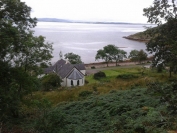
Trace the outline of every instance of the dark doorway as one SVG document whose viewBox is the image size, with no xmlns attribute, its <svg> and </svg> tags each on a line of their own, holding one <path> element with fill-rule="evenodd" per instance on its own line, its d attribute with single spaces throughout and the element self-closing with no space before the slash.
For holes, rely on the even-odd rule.
<svg viewBox="0 0 177 133">
<path fill-rule="evenodd" d="M 73 80 L 71 80 L 71 86 L 73 86 Z"/>
<path fill-rule="evenodd" d="M 77 84 L 79 87 L 79 81 L 78 79 Z"/>
</svg>

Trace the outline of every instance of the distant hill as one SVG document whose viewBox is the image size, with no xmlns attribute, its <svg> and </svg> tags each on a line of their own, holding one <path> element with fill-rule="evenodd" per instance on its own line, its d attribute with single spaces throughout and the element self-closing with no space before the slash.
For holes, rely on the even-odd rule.
<svg viewBox="0 0 177 133">
<path fill-rule="evenodd" d="M 65 22 L 67 23 L 74 22 L 69 20 L 64 19 L 50 18 L 37 18 L 38 21 L 45 22 Z"/>
<path fill-rule="evenodd" d="M 53 18 L 38 18 L 38 21 L 41 22 L 56 22 L 71 23 L 82 23 L 97 24 L 135 24 L 136 25 L 141 23 L 134 23 L 120 22 L 104 22 L 98 21 L 100 22 L 95 21 L 95 22 L 90 21 L 86 21 L 74 20 L 63 19 Z"/>
</svg>

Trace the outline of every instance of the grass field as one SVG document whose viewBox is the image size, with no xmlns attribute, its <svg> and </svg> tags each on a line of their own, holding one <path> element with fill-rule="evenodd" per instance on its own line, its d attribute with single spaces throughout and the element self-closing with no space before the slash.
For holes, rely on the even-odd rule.
<svg viewBox="0 0 177 133">
<path fill-rule="evenodd" d="M 26 96 L 24 100 L 27 104 L 22 105 L 22 112 L 24 119 L 22 126 L 25 130 L 35 129 L 39 132 L 50 133 L 78 133 L 82 132 L 87 133 L 157 133 L 167 133 L 167 131 L 177 129 L 176 119 L 176 114 L 171 115 L 168 111 L 168 106 L 163 102 L 161 100 L 160 94 L 157 95 L 153 90 L 148 91 L 147 83 L 158 81 L 161 84 L 166 83 L 177 77 L 174 74 L 171 80 L 169 77 L 169 73 L 165 71 L 158 73 L 154 70 L 149 69 L 145 69 L 140 66 L 136 66 L 134 67 L 124 68 L 120 67 L 101 70 L 106 73 L 106 77 L 99 80 L 95 80 L 92 75 L 86 76 L 86 79 L 89 83 L 81 87 L 63 88 L 63 87 L 50 91 L 38 91 L 33 93 L 32 95 Z M 176 102 L 175 95 L 171 99 L 172 102 Z M 167 86 L 167 89 L 173 88 Z"/>
<path fill-rule="evenodd" d="M 99 94 L 99 95 L 109 93 L 110 91 L 119 90 L 131 89 L 137 87 L 135 88 L 142 87 L 146 87 L 147 82 L 151 81 L 155 81 L 158 80 L 162 82 L 165 82 L 169 80 L 168 76 L 168 72 L 165 71 L 161 73 L 157 73 L 156 71 L 148 69 L 145 69 L 139 66 L 140 67 L 134 66 L 136 67 L 128 68 L 114 68 L 103 70 L 104 73 L 105 71 L 106 76 L 107 77 L 99 80 L 95 80 L 92 75 L 86 76 L 86 79 L 89 83 L 84 86 L 80 87 L 64 88 L 62 87 L 52 91 L 46 92 L 42 91 L 34 92 L 32 96 L 33 99 L 37 99 L 39 100 L 45 98 L 49 100 L 54 106 L 62 102 L 75 101 L 80 100 L 79 94 L 84 92 L 85 91 L 86 91 Z M 119 75 L 125 75 L 123 74 L 133 75 L 137 77 L 135 78 L 125 79 L 119 78 L 115 78 Z M 28 97 L 31 99 L 31 96 Z"/>
</svg>

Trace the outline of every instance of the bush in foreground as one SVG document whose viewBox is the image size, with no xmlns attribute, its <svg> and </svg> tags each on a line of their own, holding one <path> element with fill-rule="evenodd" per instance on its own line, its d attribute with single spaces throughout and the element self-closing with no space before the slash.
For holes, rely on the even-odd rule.
<svg viewBox="0 0 177 133">
<path fill-rule="evenodd" d="M 39 131 L 43 131 L 43 129 L 50 129 L 47 131 L 53 132 L 57 131 L 70 132 L 82 132 L 86 133 L 107 132 L 112 133 L 116 132 L 127 133 L 165 133 L 168 129 L 172 128 L 169 121 L 172 118 L 176 116 L 172 115 L 173 116 L 167 115 L 167 109 L 165 104 L 161 104 L 160 97 L 158 96 L 154 96 L 145 89 L 136 89 L 132 90 L 120 91 L 97 97 L 91 97 L 86 100 L 82 101 L 66 103 L 60 105 L 54 109 L 51 109 L 49 114 L 45 118 L 45 122 L 47 122 L 47 127 L 37 128 L 42 126 L 39 119 L 36 128 Z M 172 124 L 175 124 L 174 120 Z"/>
</svg>

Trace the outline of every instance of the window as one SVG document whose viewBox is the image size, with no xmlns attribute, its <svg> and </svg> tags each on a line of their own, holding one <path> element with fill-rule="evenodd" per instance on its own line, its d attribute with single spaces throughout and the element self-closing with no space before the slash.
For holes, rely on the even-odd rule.
<svg viewBox="0 0 177 133">
<path fill-rule="evenodd" d="M 79 81 L 78 79 L 77 84 L 79 87 Z"/>
<path fill-rule="evenodd" d="M 73 80 L 71 80 L 71 86 L 73 86 Z"/>
</svg>

